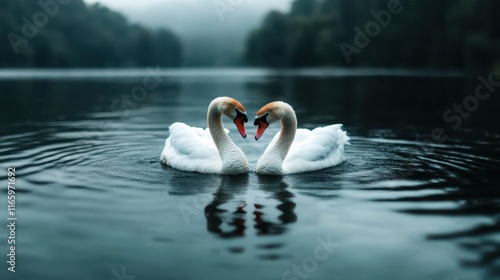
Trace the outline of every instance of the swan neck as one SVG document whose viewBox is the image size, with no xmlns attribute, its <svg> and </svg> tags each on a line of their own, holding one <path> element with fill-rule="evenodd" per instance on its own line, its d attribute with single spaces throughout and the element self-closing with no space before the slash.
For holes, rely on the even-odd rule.
<svg viewBox="0 0 500 280">
<path fill-rule="evenodd" d="M 223 149 L 230 143 L 232 143 L 232 141 L 227 135 L 224 128 L 222 121 L 222 114 L 219 110 L 217 104 L 211 104 L 208 111 L 207 121 L 209 130 L 213 140 L 220 154 Z"/>
<path fill-rule="evenodd" d="M 216 103 L 209 106 L 207 117 L 208 127 L 213 141 L 217 149 L 222 162 L 221 173 L 224 174 L 238 174 L 247 173 L 249 170 L 247 158 L 241 150 L 234 143 L 227 134 L 224 128 L 222 120 L 222 114 L 218 108 L 218 104 Z"/>
<path fill-rule="evenodd" d="M 275 145 L 275 149 L 279 152 L 281 163 L 285 158 L 294 140 L 297 129 L 297 121 L 295 113 L 291 107 L 286 106 L 284 115 L 281 120 L 281 129 L 279 137 Z"/>
<path fill-rule="evenodd" d="M 288 105 L 284 105 L 285 112 L 281 120 L 281 130 L 276 143 L 258 160 L 256 172 L 261 174 L 278 175 L 283 175 L 283 163 L 294 140 L 297 129 L 297 121 L 294 110 Z"/>
</svg>

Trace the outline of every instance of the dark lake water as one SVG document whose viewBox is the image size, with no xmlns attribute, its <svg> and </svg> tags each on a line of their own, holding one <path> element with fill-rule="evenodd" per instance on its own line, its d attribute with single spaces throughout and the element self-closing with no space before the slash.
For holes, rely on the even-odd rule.
<svg viewBox="0 0 500 280">
<path fill-rule="evenodd" d="M 392 70 L 332 70 L 284 71 L 229 70 L 205 70 L 165 71 L 151 79 L 145 70 L 94 72 L 90 71 L 28 72 L 3 71 L 0 76 L 0 164 L 1 184 L 0 216 L 7 225 L 7 168 L 16 167 L 16 273 L 7 272 L 7 227 L 2 225 L 0 245 L 3 262 L 0 279 L 147 280 L 152 279 L 455 279 L 500 279 L 500 113 L 500 88 L 476 104 L 471 98 L 480 82 L 476 77 L 463 77 L 455 73 L 435 73 Z M 251 120 L 262 105 L 275 100 L 284 100 L 296 108 L 299 127 L 312 128 L 341 122 L 351 138 L 351 145 L 346 147 L 346 163 L 322 171 L 279 177 L 263 177 L 255 174 L 233 177 L 182 172 L 163 166 L 159 159 L 171 123 L 178 121 L 205 128 L 207 105 L 216 96 L 232 96 L 243 103 Z M 255 128 L 249 123 L 247 127 L 248 139 L 242 139 L 229 119 L 224 121 L 233 140 L 246 153 L 252 168 L 279 127 L 275 125 L 257 142 L 252 138 Z M 453 113 L 443 120 L 443 113 L 465 100 L 475 109 L 460 117 Z M 141 91 L 145 77 L 149 90 Z"/>
</svg>

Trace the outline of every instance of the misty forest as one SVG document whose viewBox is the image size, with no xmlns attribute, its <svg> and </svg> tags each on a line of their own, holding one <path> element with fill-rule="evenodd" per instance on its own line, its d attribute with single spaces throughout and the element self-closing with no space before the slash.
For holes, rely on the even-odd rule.
<svg viewBox="0 0 500 280">
<path fill-rule="evenodd" d="M 495 60 L 500 51 L 500 20 L 496 14 L 500 7 L 500 2 L 493 0 L 424 1 L 348 0 L 296 0 L 291 2 L 290 12 L 270 11 L 242 42 L 240 57 L 225 61 L 226 66 L 300 67 L 325 66 L 342 66 L 407 67 L 440 69 L 499 70 L 500 61 Z M 36 28 L 34 21 L 44 20 L 26 17 L 42 9 L 35 1 L 9 1 L 5 2 L 0 14 L 0 31 L 4 34 L 9 34 L 0 44 L 0 67 L 136 67 L 150 65 L 159 65 L 163 67 L 193 66 L 216 66 L 217 55 L 231 53 L 230 44 L 213 46 L 214 36 L 201 37 L 184 44 L 180 36 L 165 28 L 154 29 L 131 23 L 122 15 L 99 4 L 88 5 L 81 0 L 71 1 L 60 8 L 66 11 L 53 18 L 42 28 Z M 183 54 L 185 46 L 190 50 Z M 34 35 L 32 39 L 25 37 Z"/>
<path fill-rule="evenodd" d="M 23 1 L 9 0 L 4 2 L 0 14 L 0 32 L 7 35 L 0 43 L 0 67 L 53 68 L 86 67 L 137 67 L 149 65 L 160 65 L 164 67 L 173 67 L 181 65 L 181 46 L 177 37 L 166 29 L 150 30 L 139 25 L 131 24 L 122 15 L 99 4 L 87 5 L 81 0 L 73 0 L 64 5 L 50 6 L 44 7 L 35 1 Z M 46 8 L 49 19 L 44 20 L 43 16 L 34 16 L 40 12 L 45 12 Z M 56 13 L 60 9 L 64 9 L 64 13 Z"/>
<path fill-rule="evenodd" d="M 254 65 L 282 67 L 295 67 L 333 65 L 349 66 L 409 67 L 448 69 L 475 69 L 500 65 L 500 61 L 493 61 L 500 53 L 500 21 L 496 12 L 500 10 L 500 2 L 493 0 L 479 1 L 469 0 L 447 1 L 418 1 L 354 0 L 327 0 L 323 1 L 295 0 L 289 13 L 272 12 L 267 15 L 260 28 L 251 33 L 248 40 L 246 55 L 248 62 Z M 369 26 L 370 21 L 378 22 L 379 26 Z M 344 57 L 344 53 L 351 54 L 349 60 Z"/>
</svg>

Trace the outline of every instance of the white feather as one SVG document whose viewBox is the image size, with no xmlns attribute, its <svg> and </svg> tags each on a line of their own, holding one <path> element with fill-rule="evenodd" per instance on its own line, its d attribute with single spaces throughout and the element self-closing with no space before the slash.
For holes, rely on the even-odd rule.
<svg viewBox="0 0 500 280">
<path fill-rule="evenodd" d="M 165 164 L 180 170 L 205 173 L 221 173 L 222 162 L 216 147 L 209 132 L 208 128 L 204 129 L 196 127 L 192 127 L 180 122 L 176 122 L 169 127 L 170 135 L 166 140 L 164 148 L 161 155 L 161 161 Z M 225 129 L 226 135 L 230 131 Z"/>
<path fill-rule="evenodd" d="M 324 127 L 320 127 L 313 130 L 305 129 L 298 129 L 296 135 L 288 153 L 283 162 L 283 173 L 286 174 L 298 173 L 323 169 L 340 164 L 345 160 L 344 151 L 344 145 L 349 144 L 346 132 L 341 130 L 342 124 L 337 124 Z"/>
</svg>

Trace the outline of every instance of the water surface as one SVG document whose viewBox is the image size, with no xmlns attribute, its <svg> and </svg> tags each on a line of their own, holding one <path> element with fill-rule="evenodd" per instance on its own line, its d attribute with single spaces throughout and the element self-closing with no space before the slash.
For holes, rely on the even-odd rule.
<svg viewBox="0 0 500 280">
<path fill-rule="evenodd" d="M 441 115 L 475 91 L 478 81 L 455 73 L 383 72 L 376 70 L 367 73 L 311 71 L 298 73 L 255 70 L 230 70 L 163 71 L 159 77 L 161 84 L 135 99 L 131 95 L 149 74 L 144 69 L 102 73 L 89 71 L 71 72 L 65 76 L 29 72 L 2 75 L 0 86 L 0 165 L 4 179 L 8 167 L 16 167 L 18 224 L 17 239 L 17 272 L 13 274 L 2 268 L 0 279 L 128 279 L 122 275 L 132 275 L 137 279 L 494 279 L 500 277 L 500 196 L 498 174 L 500 162 L 499 96 L 494 94 L 455 129 Z M 346 163 L 320 171 L 281 177 L 265 177 L 254 174 L 233 177 L 182 172 L 162 165 L 159 159 L 171 123 L 178 121 L 205 128 L 206 107 L 214 97 L 230 95 L 245 104 L 250 120 L 261 105 L 274 100 L 284 100 L 295 107 L 300 127 L 311 128 L 342 122 L 352 141 L 346 148 Z M 241 138 L 230 120 L 224 120 L 234 141 L 246 153 L 253 168 L 279 126 L 271 126 L 259 141 Z M 442 128 L 448 138 L 444 143 L 429 141 L 435 128 Z M 2 229 L 0 247 L 5 261 L 7 232 Z M 5 194 L 0 202 L 0 210 L 7 209 Z M 250 122 L 246 131 L 251 137 L 255 131 Z M 6 194 L 6 180 L 2 180 L 2 193 Z M 6 222 L 7 210 L 2 210 L 0 215 Z M 322 244 L 333 243 L 327 250 Z"/>
</svg>

